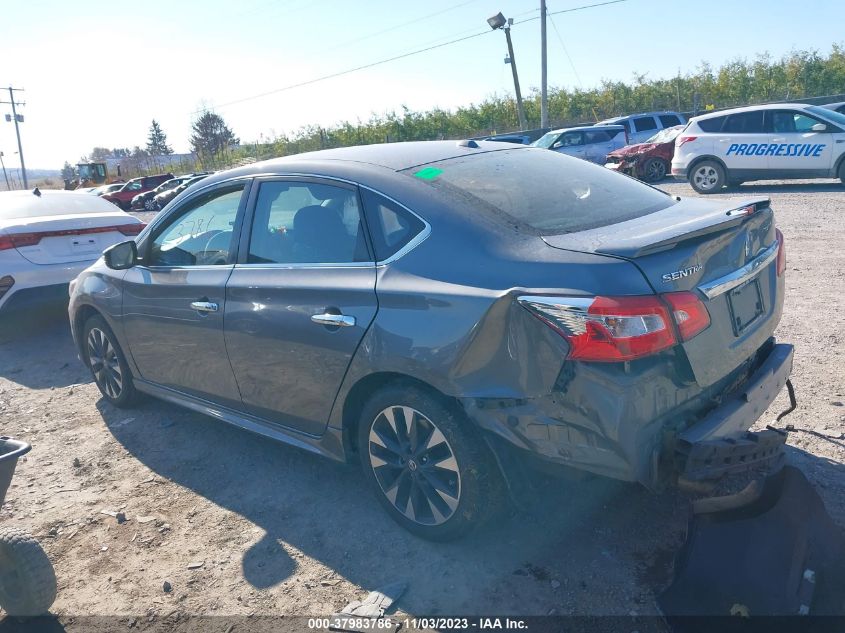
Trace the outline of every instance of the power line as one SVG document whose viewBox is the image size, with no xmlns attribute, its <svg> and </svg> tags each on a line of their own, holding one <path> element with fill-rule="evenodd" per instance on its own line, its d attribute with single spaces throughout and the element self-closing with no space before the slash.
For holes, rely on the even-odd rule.
<svg viewBox="0 0 845 633">
<path fill-rule="evenodd" d="M 275 94 L 310 85 L 388 63 L 420 54 L 492 33 L 492 30 L 485 30 L 473 34 L 397 55 L 358 66 L 264 92 L 223 103 L 215 107 L 219 109 L 266 97 Z M 546 15 L 551 16 L 625 2 L 629 0 L 608 0 L 603 2 L 550 12 Z M 539 15 L 513 23 L 520 24 L 539 19 Z M 532 10 L 518 15 L 523 15 L 536 11 Z M 202 110 L 196 110 L 191 114 L 197 114 Z"/>
<path fill-rule="evenodd" d="M 560 33 L 553 18 L 549 19 L 565 54 L 569 62 L 580 88 L 583 90 L 583 85 L 571 57 L 568 52 L 568 50 Z"/>
</svg>

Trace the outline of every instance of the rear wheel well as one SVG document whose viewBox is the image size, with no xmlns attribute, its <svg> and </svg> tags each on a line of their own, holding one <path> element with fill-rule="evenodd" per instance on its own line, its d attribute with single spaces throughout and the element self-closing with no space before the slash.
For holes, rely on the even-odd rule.
<svg viewBox="0 0 845 633">
<path fill-rule="evenodd" d="M 350 390 L 344 401 L 342 415 L 343 439 L 347 455 L 357 454 L 358 450 L 357 441 L 358 428 L 361 412 L 366 402 L 374 393 L 388 385 L 403 383 L 429 393 L 438 399 L 447 407 L 465 415 L 464 411 L 456 398 L 449 397 L 428 383 L 408 375 L 395 372 L 380 372 L 366 376 L 358 381 Z"/>
<path fill-rule="evenodd" d="M 838 177 L 843 178 L 843 184 L 845 184 L 845 174 L 842 173 L 843 167 L 845 164 L 845 153 L 840 157 L 834 171 L 834 177 Z"/>
</svg>

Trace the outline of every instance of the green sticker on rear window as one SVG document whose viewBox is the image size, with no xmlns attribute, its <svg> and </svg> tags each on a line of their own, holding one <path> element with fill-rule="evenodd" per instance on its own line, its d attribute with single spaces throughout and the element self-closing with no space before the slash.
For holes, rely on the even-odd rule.
<svg viewBox="0 0 845 633">
<path fill-rule="evenodd" d="M 426 167 L 414 173 L 415 177 L 425 180 L 433 180 L 443 172 L 443 170 L 438 168 L 432 167 Z"/>
</svg>

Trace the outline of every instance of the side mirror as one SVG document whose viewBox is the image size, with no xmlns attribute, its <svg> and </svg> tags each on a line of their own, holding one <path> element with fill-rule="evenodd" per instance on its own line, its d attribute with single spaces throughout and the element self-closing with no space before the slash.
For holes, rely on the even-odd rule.
<svg viewBox="0 0 845 633">
<path fill-rule="evenodd" d="M 811 129 L 814 132 L 823 132 L 827 130 L 827 125 L 826 125 L 822 123 L 817 123 L 812 126 Z"/>
<path fill-rule="evenodd" d="M 563 144 L 562 141 L 557 141 L 552 145 L 551 149 L 556 149 L 560 148 Z"/>
<path fill-rule="evenodd" d="M 130 240 L 116 244 L 106 249 L 103 253 L 105 265 L 109 268 L 115 270 L 123 270 L 131 268 L 137 263 L 138 257 L 137 246 L 135 242 Z"/>
</svg>

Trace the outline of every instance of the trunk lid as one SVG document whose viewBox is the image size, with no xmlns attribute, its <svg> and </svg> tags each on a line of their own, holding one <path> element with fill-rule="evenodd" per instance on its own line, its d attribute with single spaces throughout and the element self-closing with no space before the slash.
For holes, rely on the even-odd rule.
<svg viewBox="0 0 845 633">
<path fill-rule="evenodd" d="M 0 232 L 18 242 L 14 248 L 26 259 L 35 264 L 57 264 L 96 260 L 107 247 L 128 239 L 137 232 L 127 228 L 125 234 L 119 229 L 131 225 L 142 225 L 139 220 L 120 211 L 109 213 L 94 213 L 46 216 L 8 220 L 0 225 Z"/>
<path fill-rule="evenodd" d="M 774 216 L 766 197 L 715 201 L 699 199 L 683 199 L 671 207 L 636 219 L 592 230 L 543 237 L 547 244 L 555 248 L 614 256 L 630 261 L 637 266 L 656 293 L 691 290 L 696 292 L 707 307 L 711 322 L 709 327 L 682 345 L 698 383 L 705 387 L 722 378 L 747 360 L 771 336 L 780 317 L 783 299 L 783 278 L 777 276 L 775 262 L 771 255 L 777 251 Z M 743 283 L 731 289 L 737 278 L 743 279 Z"/>
</svg>

